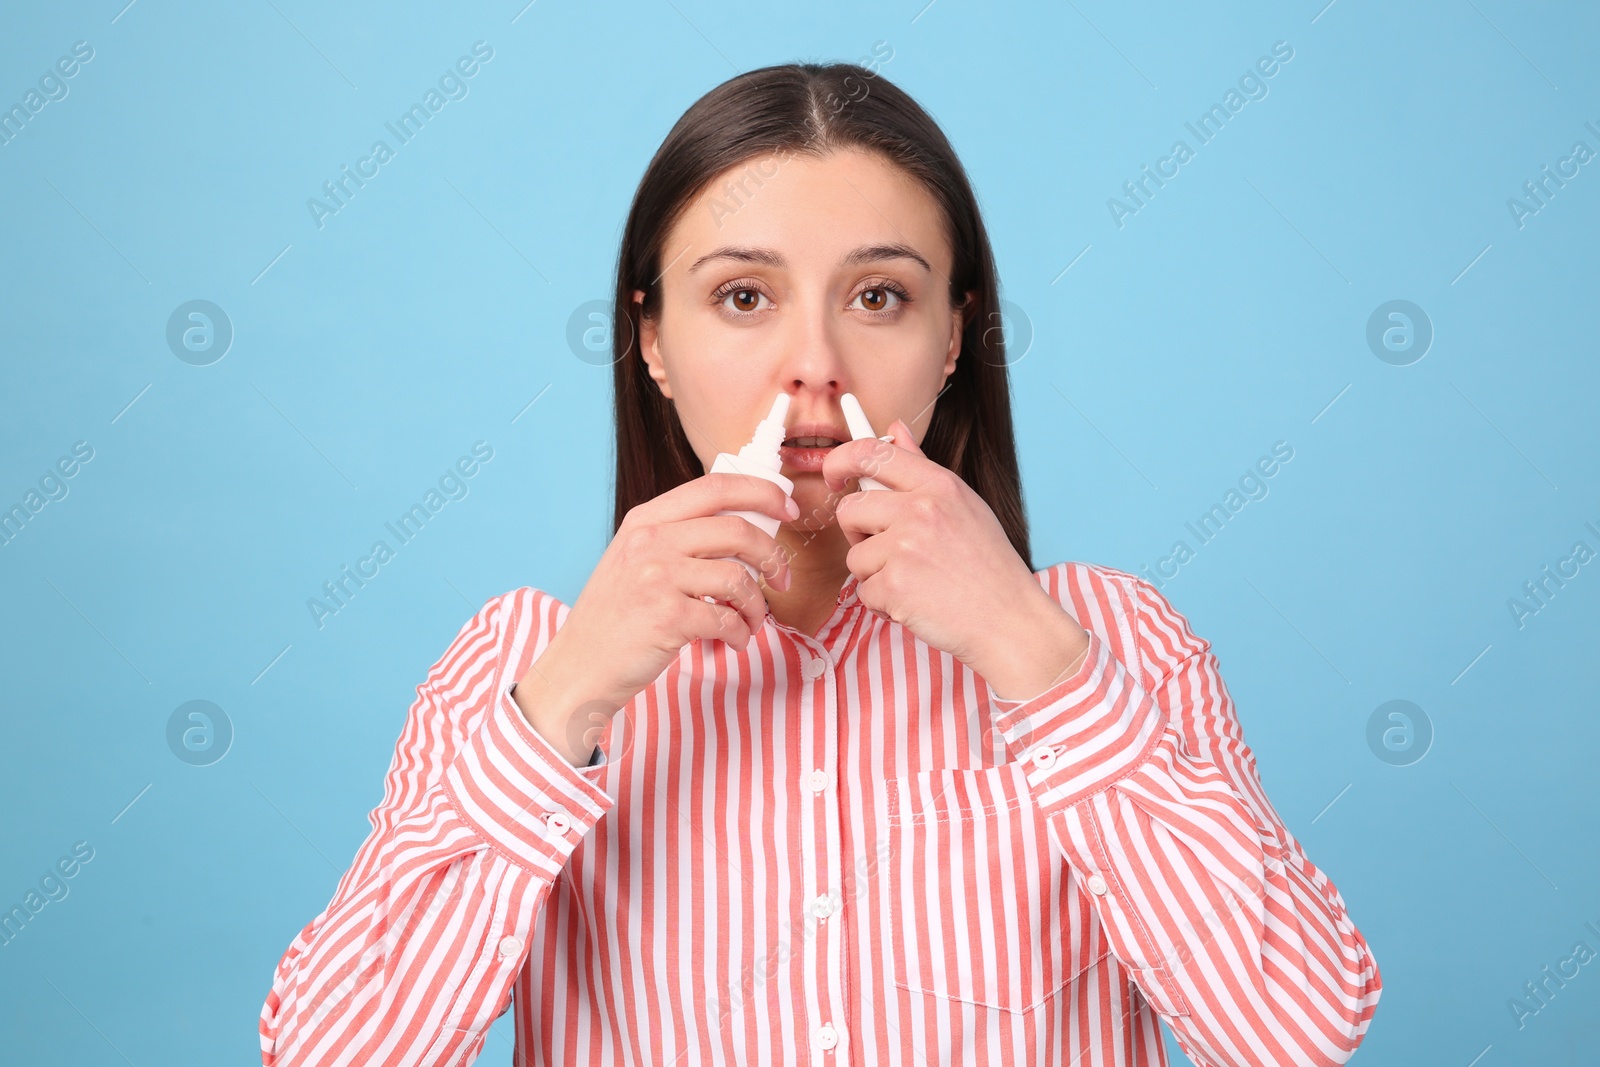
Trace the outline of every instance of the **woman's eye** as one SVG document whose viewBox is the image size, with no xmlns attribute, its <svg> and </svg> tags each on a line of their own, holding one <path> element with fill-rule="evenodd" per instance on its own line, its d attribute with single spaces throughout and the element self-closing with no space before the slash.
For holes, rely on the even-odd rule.
<svg viewBox="0 0 1600 1067">
<path fill-rule="evenodd" d="M 748 288 L 741 288 L 729 292 L 723 302 L 732 310 L 740 312 L 751 312 L 759 309 L 761 300 L 765 298 L 758 290 Z"/>
<path fill-rule="evenodd" d="M 864 290 L 859 294 L 857 299 L 862 301 L 863 309 L 872 312 L 880 312 L 891 310 L 899 304 L 901 297 L 890 289 L 883 287 L 875 287 Z"/>
</svg>

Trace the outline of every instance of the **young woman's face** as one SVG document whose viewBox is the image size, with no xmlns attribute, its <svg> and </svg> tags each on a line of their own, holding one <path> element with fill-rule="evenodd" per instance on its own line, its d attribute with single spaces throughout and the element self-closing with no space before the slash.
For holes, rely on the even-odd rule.
<svg viewBox="0 0 1600 1067">
<path fill-rule="evenodd" d="M 832 510 L 820 468 L 826 448 L 787 447 L 796 436 L 849 439 L 839 396 L 853 392 L 880 436 L 897 416 L 907 422 L 919 444 L 932 417 L 933 404 L 959 357 L 962 317 L 949 298 L 952 255 L 938 203 L 916 181 L 877 155 L 850 149 L 818 159 L 797 155 L 756 157 L 718 176 L 678 219 L 664 246 L 659 317 L 641 324 L 641 352 L 663 394 L 671 399 L 703 468 L 709 470 L 718 452 L 738 452 L 781 391 L 790 395 L 782 473 L 794 482 L 801 528 L 831 519 Z"/>
</svg>

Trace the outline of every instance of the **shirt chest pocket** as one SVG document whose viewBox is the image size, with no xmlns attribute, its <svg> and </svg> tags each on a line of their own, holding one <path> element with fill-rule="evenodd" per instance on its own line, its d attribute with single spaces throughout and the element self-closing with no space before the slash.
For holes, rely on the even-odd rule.
<svg viewBox="0 0 1600 1067">
<path fill-rule="evenodd" d="M 1051 841 L 1047 823 L 1034 804 L 1021 763 L 986 768 L 933 770 L 887 782 L 887 859 L 891 906 L 891 971 L 895 984 L 912 991 L 1025 1015 L 1049 1003 L 1108 951 L 1096 917 Z"/>
</svg>

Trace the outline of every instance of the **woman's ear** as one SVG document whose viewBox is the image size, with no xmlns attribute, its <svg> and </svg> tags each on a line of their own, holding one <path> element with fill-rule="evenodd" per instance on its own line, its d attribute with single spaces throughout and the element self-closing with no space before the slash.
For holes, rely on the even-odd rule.
<svg viewBox="0 0 1600 1067">
<path fill-rule="evenodd" d="M 639 306 L 639 338 L 640 354 L 647 366 L 651 378 L 655 381 L 663 396 L 670 400 L 672 396 L 663 362 L 660 355 L 658 343 L 658 331 L 655 321 L 645 316 L 643 311 L 644 291 L 636 289 L 633 294 L 634 303 Z"/>
<path fill-rule="evenodd" d="M 952 331 L 943 372 L 945 378 L 952 374 L 961 351 L 962 338 L 967 321 L 972 309 L 976 303 L 976 291 L 968 291 L 952 317 Z"/>
</svg>

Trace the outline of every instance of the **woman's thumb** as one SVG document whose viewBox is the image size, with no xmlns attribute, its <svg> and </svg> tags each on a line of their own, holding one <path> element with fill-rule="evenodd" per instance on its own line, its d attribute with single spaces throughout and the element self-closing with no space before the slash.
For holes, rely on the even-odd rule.
<svg viewBox="0 0 1600 1067">
<path fill-rule="evenodd" d="M 905 448 L 919 455 L 923 455 L 913 436 L 909 427 L 900 418 L 896 418 L 890 427 L 890 431 L 894 438 L 894 444 L 899 447 Z"/>
</svg>

